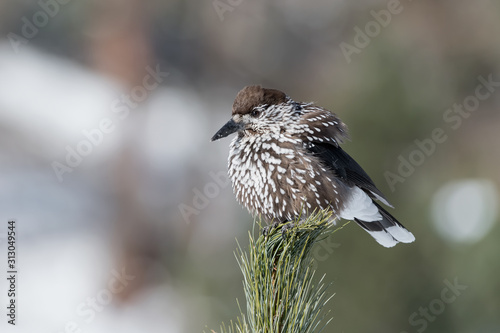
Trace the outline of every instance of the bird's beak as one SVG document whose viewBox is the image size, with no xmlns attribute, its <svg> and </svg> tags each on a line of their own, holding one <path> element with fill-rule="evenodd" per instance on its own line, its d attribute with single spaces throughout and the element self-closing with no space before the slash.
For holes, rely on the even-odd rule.
<svg viewBox="0 0 500 333">
<path fill-rule="evenodd" d="M 231 134 L 241 129 L 241 125 L 237 123 L 232 119 L 230 119 L 211 139 L 211 141 L 215 141 L 222 138 L 226 137 Z"/>
</svg>

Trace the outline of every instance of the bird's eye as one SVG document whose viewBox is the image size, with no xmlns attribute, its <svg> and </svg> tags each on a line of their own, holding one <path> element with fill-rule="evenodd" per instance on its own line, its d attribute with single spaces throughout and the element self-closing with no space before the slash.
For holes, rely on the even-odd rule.
<svg viewBox="0 0 500 333">
<path fill-rule="evenodd" d="M 259 116 L 260 115 L 260 111 L 256 110 L 254 110 L 251 112 L 251 116 L 254 117 L 254 118 Z"/>
</svg>

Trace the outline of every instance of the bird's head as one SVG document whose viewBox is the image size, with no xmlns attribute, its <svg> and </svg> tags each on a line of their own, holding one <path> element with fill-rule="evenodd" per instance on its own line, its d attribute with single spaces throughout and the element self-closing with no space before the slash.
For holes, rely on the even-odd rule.
<svg viewBox="0 0 500 333">
<path fill-rule="evenodd" d="M 269 133 L 274 133 L 278 134 L 286 130 L 287 124 L 299 117 L 301 108 L 300 104 L 293 101 L 284 93 L 278 90 L 272 89 L 266 89 L 259 86 L 247 86 L 238 93 L 235 99 L 232 110 L 232 118 L 210 139 L 213 141 L 223 138 L 233 133 L 238 132 L 238 134 L 244 136 L 261 135 Z"/>
</svg>

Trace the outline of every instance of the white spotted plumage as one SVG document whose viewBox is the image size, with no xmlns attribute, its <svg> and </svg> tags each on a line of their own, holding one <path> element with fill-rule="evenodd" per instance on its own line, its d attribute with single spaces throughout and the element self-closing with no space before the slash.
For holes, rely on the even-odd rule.
<svg viewBox="0 0 500 333">
<path fill-rule="evenodd" d="M 231 141 L 228 162 L 229 174 L 237 200 L 253 214 L 261 216 L 269 221 L 286 222 L 318 209 L 331 209 L 336 217 L 354 220 L 381 244 L 389 248 L 399 242 L 412 242 L 415 237 L 375 201 L 391 206 L 387 200 L 360 166 L 338 146 L 347 136 L 346 126 L 336 115 L 311 103 L 299 103 L 277 90 L 263 88 L 259 86 L 249 86 L 239 92 L 234 102 L 232 119 L 211 139 L 215 140 L 237 131 L 237 136 Z"/>
<path fill-rule="evenodd" d="M 300 205 L 310 209 L 314 206 L 320 209 L 326 208 L 319 200 L 319 187 L 323 186 L 323 191 L 333 193 L 336 184 L 323 184 L 318 180 L 322 176 L 328 177 L 331 173 L 324 166 L 315 172 L 314 164 L 322 164 L 313 156 L 309 156 L 301 143 L 300 135 L 307 133 L 320 133 L 321 129 L 317 127 L 310 127 L 310 123 L 316 124 L 320 116 L 310 118 L 303 122 L 304 115 L 311 114 L 317 114 L 319 110 L 310 104 L 295 104 L 283 103 L 283 104 L 259 108 L 262 114 L 257 125 L 251 129 L 260 135 L 239 135 L 231 141 L 228 163 L 229 173 L 237 200 L 254 214 L 263 216 L 269 219 L 293 218 Z M 277 187 L 286 183 L 292 189 L 289 197 L 283 187 L 276 191 Z M 334 211 L 339 211 L 340 206 L 338 199 L 334 205 L 329 202 L 328 206 L 334 206 Z M 276 197 L 275 201 L 268 197 L 282 195 L 282 201 Z M 310 141 L 319 140 L 318 136 L 312 136 Z M 297 197 L 296 192 L 306 192 Z M 281 201 L 282 207 L 275 206 Z M 311 183 L 315 182 L 316 186 Z"/>
</svg>

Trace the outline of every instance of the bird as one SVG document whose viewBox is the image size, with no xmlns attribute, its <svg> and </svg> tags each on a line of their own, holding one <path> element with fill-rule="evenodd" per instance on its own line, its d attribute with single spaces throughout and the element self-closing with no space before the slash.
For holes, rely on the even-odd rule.
<svg viewBox="0 0 500 333">
<path fill-rule="evenodd" d="M 210 140 L 215 141 L 235 133 L 237 134 L 231 142 L 228 160 L 228 172 L 237 201 L 246 208 L 254 216 L 259 216 L 270 225 L 277 225 L 291 222 L 320 210 L 330 209 L 333 213 L 334 220 L 342 219 L 354 221 L 384 247 L 392 247 L 398 243 L 412 243 L 415 239 L 414 235 L 382 206 L 393 207 L 358 163 L 339 146 L 349 138 L 346 126 L 336 114 L 311 102 L 297 102 L 280 90 L 264 88 L 259 85 L 245 86 L 237 95 L 234 101 L 230 120 L 221 127 Z"/>
</svg>

